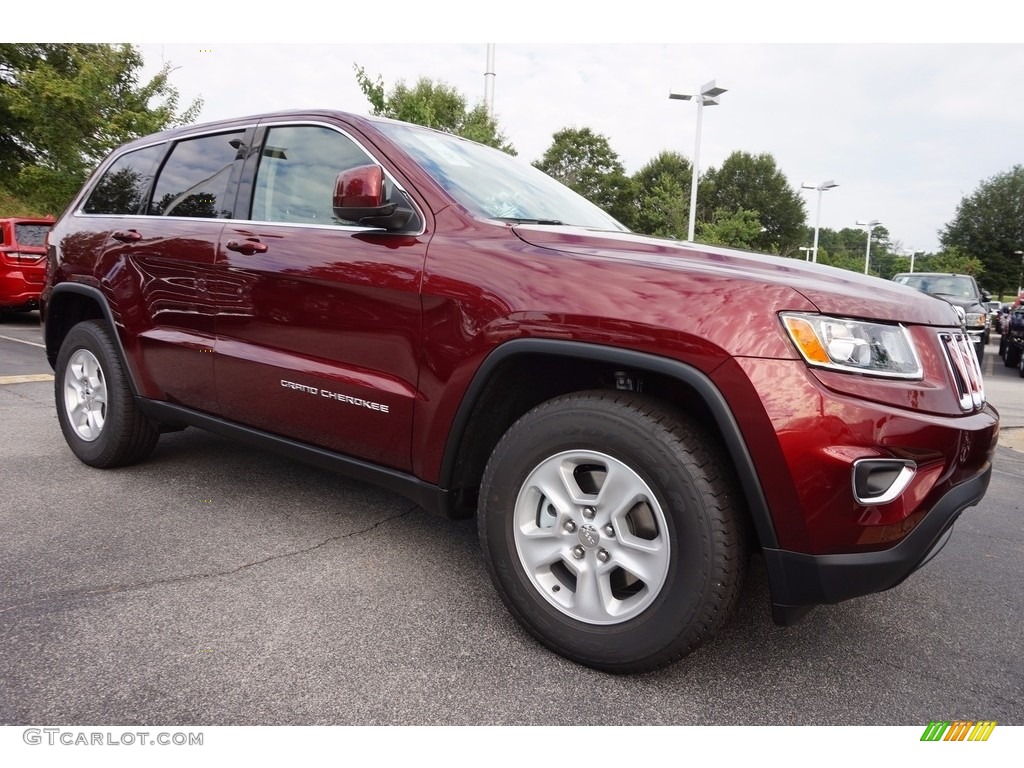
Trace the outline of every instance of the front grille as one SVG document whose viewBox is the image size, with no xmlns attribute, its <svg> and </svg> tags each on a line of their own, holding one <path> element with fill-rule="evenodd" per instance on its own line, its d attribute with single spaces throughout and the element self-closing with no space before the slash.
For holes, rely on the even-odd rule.
<svg viewBox="0 0 1024 768">
<path fill-rule="evenodd" d="M 984 387 L 982 375 L 971 336 L 963 332 L 941 333 L 939 337 L 946 355 L 961 407 L 965 411 L 979 410 L 985 403 Z"/>
</svg>

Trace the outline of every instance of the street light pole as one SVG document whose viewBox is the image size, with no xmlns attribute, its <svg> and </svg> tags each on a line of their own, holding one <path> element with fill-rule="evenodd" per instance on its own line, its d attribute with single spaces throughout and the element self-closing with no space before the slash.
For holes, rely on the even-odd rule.
<svg viewBox="0 0 1024 768">
<path fill-rule="evenodd" d="M 810 261 L 811 255 L 815 248 L 811 247 L 800 246 L 798 249 L 801 251 L 805 252 L 805 261 Z"/>
<path fill-rule="evenodd" d="M 1014 252 L 1017 255 L 1021 255 L 1021 270 L 1019 278 L 1018 295 L 1017 293 L 1018 299 L 1024 291 L 1024 251 L 1019 250 Z"/>
<path fill-rule="evenodd" d="M 697 105 L 697 117 L 695 147 L 693 161 L 687 241 L 694 242 L 697 191 L 699 174 L 699 156 L 701 139 L 702 119 L 702 112 L 704 105 L 713 106 L 719 104 L 719 96 L 728 90 L 717 85 L 715 80 L 712 80 L 702 86 L 699 94 L 692 94 L 672 91 L 669 95 L 669 99 L 688 100 L 693 99 Z"/>
<path fill-rule="evenodd" d="M 912 275 L 914 271 L 915 258 L 916 254 L 916 249 L 909 249 L 910 261 L 910 267 L 909 271 Z M 904 253 L 908 253 L 905 250 Z"/>
<path fill-rule="evenodd" d="M 881 224 L 881 221 L 877 220 L 871 220 L 869 221 L 856 221 L 857 226 L 863 226 L 867 228 L 867 243 L 865 263 L 864 274 L 868 274 L 869 270 L 871 235 L 872 229 Z"/>
<path fill-rule="evenodd" d="M 813 246 L 813 262 L 817 262 L 821 207 L 822 193 L 839 185 L 831 179 L 817 184 L 810 182 L 804 182 L 801 186 L 802 189 L 808 189 L 817 190 L 817 207 Z"/>
</svg>

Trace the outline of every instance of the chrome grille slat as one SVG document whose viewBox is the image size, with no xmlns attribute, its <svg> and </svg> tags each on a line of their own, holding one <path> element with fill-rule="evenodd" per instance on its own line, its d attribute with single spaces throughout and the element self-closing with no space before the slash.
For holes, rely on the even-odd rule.
<svg viewBox="0 0 1024 768">
<path fill-rule="evenodd" d="M 985 402 L 983 378 L 971 338 L 968 334 L 961 332 L 944 332 L 939 334 L 962 410 L 971 411 L 981 409 Z"/>
</svg>

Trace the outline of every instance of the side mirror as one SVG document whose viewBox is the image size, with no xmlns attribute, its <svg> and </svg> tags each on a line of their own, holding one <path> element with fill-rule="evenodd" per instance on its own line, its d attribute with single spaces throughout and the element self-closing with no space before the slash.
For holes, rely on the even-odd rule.
<svg viewBox="0 0 1024 768">
<path fill-rule="evenodd" d="M 372 164 L 349 169 L 338 174 L 335 185 L 332 203 L 334 213 L 337 217 L 346 221 L 353 221 L 361 225 L 384 228 L 389 230 L 400 229 L 405 226 L 413 215 L 413 211 L 387 199 L 383 170 L 380 166 Z"/>
</svg>

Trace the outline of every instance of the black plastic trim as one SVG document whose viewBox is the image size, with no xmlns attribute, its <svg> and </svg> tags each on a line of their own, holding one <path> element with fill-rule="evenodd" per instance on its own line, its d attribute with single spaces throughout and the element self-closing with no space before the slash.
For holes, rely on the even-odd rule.
<svg viewBox="0 0 1024 768">
<path fill-rule="evenodd" d="M 53 287 L 47 300 L 46 315 L 51 312 L 55 297 L 64 293 L 71 293 L 86 296 L 94 300 L 99 306 L 106 320 L 109 324 L 122 367 L 126 371 L 129 384 L 133 395 L 137 397 L 139 393 L 135 382 L 134 369 L 129 364 L 129 359 L 124 349 L 113 314 L 105 295 L 97 287 L 71 282 L 62 282 Z M 59 352 L 59 345 L 56 339 L 50 337 L 53 324 L 48 322 L 45 314 L 42 319 L 47 358 L 52 368 Z"/>
<path fill-rule="evenodd" d="M 177 425 L 185 424 L 260 448 L 270 450 L 294 459 L 357 479 L 385 487 L 401 494 L 431 513 L 447 516 L 451 514 L 450 494 L 442 489 L 408 474 L 252 428 L 173 404 L 144 398 L 136 398 L 139 407 L 145 415 L 156 422 Z"/>
<path fill-rule="evenodd" d="M 769 548 L 762 550 L 771 586 L 774 621 L 781 625 L 791 625 L 814 605 L 835 603 L 895 587 L 934 556 L 947 541 L 953 525 L 963 510 L 978 503 L 988 488 L 992 470 L 990 463 L 984 470 L 967 481 L 954 487 L 942 496 L 920 523 L 898 544 L 886 550 L 865 553 L 814 555 Z"/>
<path fill-rule="evenodd" d="M 618 365 L 627 368 L 658 373 L 682 381 L 696 390 L 710 410 L 722 434 L 746 496 L 758 537 L 763 547 L 778 547 L 778 541 L 772 519 L 757 471 L 733 414 L 725 398 L 709 378 L 700 370 L 676 360 L 631 350 L 579 342 L 547 339 L 516 339 L 507 342 L 492 351 L 479 368 L 468 388 L 451 427 L 440 471 L 440 485 L 445 488 L 451 487 L 459 446 L 474 406 L 497 367 L 513 357 L 531 354 L 558 356 Z"/>
</svg>

